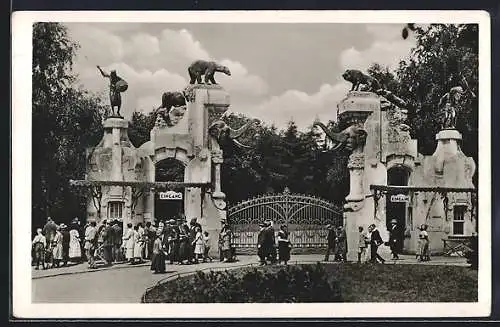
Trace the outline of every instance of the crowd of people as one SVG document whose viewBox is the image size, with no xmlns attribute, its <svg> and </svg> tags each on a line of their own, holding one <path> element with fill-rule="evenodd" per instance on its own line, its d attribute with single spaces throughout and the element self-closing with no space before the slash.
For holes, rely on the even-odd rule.
<svg viewBox="0 0 500 327">
<path fill-rule="evenodd" d="M 396 219 L 390 220 L 389 235 L 388 242 L 384 242 L 375 224 L 369 225 L 367 233 L 362 226 L 358 226 L 357 253 L 357 262 L 384 263 L 386 261 L 378 252 L 379 247 L 383 245 L 390 247 L 393 260 L 398 260 L 403 248 L 401 233 Z M 345 262 L 347 259 L 347 236 L 344 228 L 340 226 L 336 228 L 331 225 L 327 225 L 328 232 L 327 239 L 327 248 L 324 261 L 329 261 L 330 254 L 334 253 L 334 261 Z M 416 257 L 419 262 L 426 261 L 430 261 L 429 236 L 427 232 L 428 225 L 423 224 L 418 228 L 420 229 Z"/>
<path fill-rule="evenodd" d="M 193 218 L 188 225 L 185 218 L 161 220 L 154 225 L 150 222 L 126 225 L 124 232 L 122 223 L 117 220 L 102 220 L 98 225 L 94 220 L 82 226 L 78 218 L 74 219 L 69 227 L 63 223 L 57 224 L 49 217 L 44 227 L 37 229 L 37 233 L 32 242 L 32 256 L 35 269 L 57 268 L 63 266 L 67 266 L 68 262 L 79 263 L 87 260 L 89 269 L 97 269 L 97 261 L 101 260 L 108 266 L 114 263 L 127 263 L 134 265 L 151 260 L 151 270 L 159 273 L 165 271 L 165 261 L 180 264 L 195 264 L 214 260 L 210 255 L 210 234 Z M 222 221 L 221 231 L 219 235 L 219 245 L 220 261 L 225 262 L 234 261 L 236 252 L 232 246 L 232 233 L 226 222 Z"/>
<path fill-rule="evenodd" d="M 33 264 L 37 270 L 41 265 L 43 269 L 67 266 L 69 262 L 80 263 L 87 261 L 89 269 L 97 269 L 96 261 L 101 260 L 107 265 L 118 263 L 128 263 L 132 265 L 151 260 L 151 270 L 157 273 L 165 272 L 165 264 L 196 264 L 214 260 L 210 255 L 210 236 L 194 218 L 188 224 L 185 218 L 161 220 L 154 224 L 150 222 L 125 225 L 125 231 L 120 221 L 103 219 L 98 225 L 94 220 L 84 225 L 76 217 L 68 227 L 63 223 L 57 224 L 49 217 L 44 227 L 38 229 L 32 243 Z M 276 234 L 271 221 L 265 221 L 259 225 L 257 252 L 261 265 L 288 263 L 292 246 L 287 225 L 281 225 Z M 361 225 L 358 229 L 357 262 L 385 263 L 385 259 L 378 254 L 378 249 L 382 244 L 391 247 L 392 259 L 398 259 L 402 249 L 402 242 L 396 220 L 392 220 L 389 230 L 389 240 L 384 243 L 376 226 L 372 223 L 368 228 L 368 234 Z M 335 261 L 343 262 L 347 261 L 347 235 L 343 226 L 327 225 L 327 248 L 324 261 L 328 261 L 332 253 Z M 219 258 L 220 262 L 230 262 L 236 259 L 232 231 L 224 219 L 221 223 L 221 230 L 218 236 Z M 423 224 L 420 228 L 416 258 L 420 261 L 430 261 L 428 226 Z"/>
</svg>

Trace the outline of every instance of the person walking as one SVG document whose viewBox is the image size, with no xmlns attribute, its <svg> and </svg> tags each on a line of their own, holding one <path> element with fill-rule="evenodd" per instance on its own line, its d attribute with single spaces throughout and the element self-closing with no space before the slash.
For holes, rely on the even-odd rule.
<svg viewBox="0 0 500 327">
<path fill-rule="evenodd" d="M 336 231 L 335 248 L 336 249 L 335 254 L 335 261 L 346 262 L 347 258 L 347 236 L 343 226 L 338 226 Z"/>
<path fill-rule="evenodd" d="M 123 242 L 122 246 L 126 247 L 125 248 L 126 255 L 125 256 L 128 263 L 133 264 L 134 258 L 134 245 L 135 243 L 133 226 L 131 222 L 127 224 L 127 229 L 123 237 L 122 238 Z"/>
<path fill-rule="evenodd" d="M 102 243 L 103 251 L 103 258 L 107 266 L 112 265 L 113 259 L 112 255 L 114 243 L 114 235 L 113 230 L 111 226 L 110 221 L 106 221 L 104 228 L 103 228 L 101 234 L 102 232 L 103 245 Z"/>
<path fill-rule="evenodd" d="M 46 239 L 47 246 L 48 248 L 51 247 L 52 243 L 52 241 L 56 233 L 57 226 L 50 216 L 49 218 L 48 216 L 47 221 L 42 230 L 42 232 Z"/>
<path fill-rule="evenodd" d="M 228 225 L 224 225 L 223 229 L 221 232 L 221 247 L 223 258 L 223 262 L 227 262 L 231 261 L 231 235 L 232 237 L 231 231 Z"/>
<path fill-rule="evenodd" d="M 329 259 L 330 253 L 333 253 L 335 256 L 335 247 L 336 233 L 334 228 L 333 225 L 329 224 L 326 227 L 326 228 L 328 232 L 327 237 L 327 247 L 324 259 L 326 263 Z"/>
<path fill-rule="evenodd" d="M 290 243 L 288 230 L 286 225 L 281 225 L 277 236 L 278 238 L 278 263 L 279 265 L 282 261 L 286 266 L 288 264 L 287 263 L 290 259 L 291 243 Z"/>
<path fill-rule="evenodd" d="M 95 251 L 97 247 L 97 233 L 96 222 L 92 221 L 85 231 L 85 244 L 86 256 L 88 261 L 89 267 L 89 269 L 95 269 L 96 267 L 95 256 Z"/>
<path fill-rule="evenodd" d="M 190 264 L 191 262 L 190 258 L 192 245 L 191 244 L 189 237 L 190 230 L 188 226 L 189 225 L 184 224 L 180 226 L 179 231 L 180 229 L 179 236 L 179 251 L 178 260 L 179 264 L 185 264 L 184 261 L 187 261 L 187 264 Z"/>
<path fill-rule="evenodd" d="M 60 226 L 59 225 L 56 229 L 56 233 L 53 240 L 52 239 L 53 246 L 53 250 L 52 254 L 53 258 L 54 266 L 58 268 L 60 267 L 60 264 L 63 259 L 63 237 L 60 230 L 61 230 Z"/>
<path fill-rule="evenodd" d="M 393 218 L 390 222 L 389 234 L 389 244 L 391 251 L 393 261 L 394 260 L 398 260 L 399 258 L 398 254 L 401 252 L 401 248 L 400 241 L 401 233 L 400 229 L 397 224 L 397 220 Z"/>
<path fill-rule="evenodd" d="M 67 226 L 63 223 L 62 222 L 61 226 L 62 244 L 63 266 L 67 266 L 69 259 L 70 238 L 70 234 Z"/>
<path fill-rule="evenodd" d="M 423 223 L 420 227 L 419 238 L 418 243 L 419 241 L 419 248 L 418 261 L 422 262 L 423 261 L 428 261 L 430 260 L 429 249 L 429 241 L 427 229 L 427 225 Z"/>
<path fill-rule="evenodd" d="M 165 262 L 165 257 L 163 243 L 163 234 L 161 231 L 157 231 L 155 237 L 156 235 L 153 245 L 151 261 L 151 270 L 156 274 L 160 273 L 164 273 L 166 269 Z"/>
<path fill-rule="evenodd" d="M 69 257 L 70 261 L 80 263 L 82 258 L 81 246 L 80 237 L 78 230 L 78 227 L 74 222 L 71 226 L 69 233 L 70 237 L 69 246 Z"/>
<path fill-rule="evenodd" d="M 164 243 L 167 250 L 168 258 L 171 265 L 175 262 L 178 262 L 179 256 L 179 249 L 180 245 L 179 238 L 179 228 L 176 224 L 176 222 L 173 218 L 168 221 L 167 230 L 165 236 Z"/>
<path fill-rule="evenodd" d="M 368 237 L 364 231 L 364 227 L 360 226 L 358 228 L 358 263 L 365 262 L 366 262 L 366 252 L 367 245 L 369 241 Z"/>
<path fill-rule="evenodd" d="M 209 259 L 211 263 L 213 260 L 209 253 L 211 247 L 210 244 L 210 237 L 208 232 L 206 230 L 203 234 L 204 251 L 203 258 L 203 262 L 205 262 Z"/>
<path fill-rule="evenodd" d="M 271 264 L 275 264 L 277 260 L 276 255 L 276 245 L 275 232 L 271 221 L 266 221 L 265 224 L 266 224 L 265 239 L 265 248 L 264 246 L 266 257 L 271 263 Z"/>
<path fill-rule="evenodd" d="M 113 239 L 113 259 L 115 263 L 124 261 L 124 258 L 121 250 L 123 234 L 123 231 L 119 224 L 118 220 L 114 220 L 113 223 L 112 227 Z"/>
<path fill-rule="evenodd" d="M 142 256 L 143 240 L 140 233 L 139 232 L 140 228 L 140 224 L 134 226 L 133 231 L 133 264 L 143 263 L 142 262 Z"/>
<path fill-rule="evenodd" d="M 260 264 L 261 265 L 265 265 L 267 264 L 265 252 L 265 229 L 266 225 L 264 223 L 260 223 L 262 224 L 259 224 L 259 230 L 257 240 L 257 253 L 259 258 Z"/>
<path fill-rule="evenodd" d="M 37 234 L 34 238 L 32 242 L 33 253 L 34 259 L 35 269 L 38 270 L 39 268 L 40 263 L 42 264 L 42 268 L 45 270 L 46 269 L 45 262 L 46 239 L 42 232 L 42 228 L 38 228 L 37 230 Z"/>
<path fill-rule="evenodd" d="M 371 233 L 370 246 L 371 257 L 370 262 L 373 263 L 377 263 L 377 260 L 381 262 L 381 263 L 385 263 L 385 260 L 377 253 L 378 249 L 378 247 L 384 243 L 377 228 L 376 228 L 375 224 L 371 224 L 369 227 L 369 232 Z"/>
</svg>

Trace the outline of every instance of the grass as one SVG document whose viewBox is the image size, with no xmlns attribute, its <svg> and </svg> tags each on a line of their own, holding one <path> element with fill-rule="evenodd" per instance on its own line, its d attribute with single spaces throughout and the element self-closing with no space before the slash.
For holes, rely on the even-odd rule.
<svg viewBox="0 0 500 327">
<path fill-rule="evenodd" d="M 427 265 L 406 265 L 332 264 L 322 265 L 329 284 L 340 287 L 340 294 L 341 302 L 477 302 L 477 272 L 466 267 Z M 172 293 L 164 290 L 179 289 L 179 285 L 195 287 L 194 283 L 196 276 L 187 276 L 157 286 L 148 292 L 147 302 L 177 302 Z M 255 267 L 248 267 L 231 270 L 230 275 L 233 281 L 242 279 L 247 275 L 255 271 Z M 284 266 L 266 266 L 256 268 L 264 274 L 280 274 Z M 183 296 L 182 302 L 186 302 L 186 296 Z M 261 302 L 257 299 L 250 302 Z M 303 268 L 308 265 L 299 265 Z"/>
</svg>

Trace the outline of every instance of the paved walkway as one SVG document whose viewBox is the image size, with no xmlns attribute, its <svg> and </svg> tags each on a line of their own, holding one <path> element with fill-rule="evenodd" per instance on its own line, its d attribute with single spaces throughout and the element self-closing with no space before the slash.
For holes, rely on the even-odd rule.
<svg viewBox="0 0 500 327">
<path fill-rule="evenodd" d="M 167 270 L 165 274 L 153 274 L 149 268 L 149 262 L 137 265 L 117 264 L 110 267 L 101 267 L 95 270 L 89 270 L 86 263 L 62 268 L 45 270 L 32 270 L 32 302 L 43 303 L 138 303 L 147 288 L 153 286 L 161 280 L 174 277 L 178 274 L 186 274 L 205 269 L 209 270 L 232 269 L 258 263 L 256 256 L 238 256 L 238 261 L 233 263 L 222 263 L 217 261 L 195 265 L 173 265 L 167 264 Z M 467 266 L 465 259 L 457 257 L 433 257 L 431 262 L 419 263 L 426 265 L 452 265 Z M 324 256 L 317 254 L 309 255 L 293 255 L 290 264 L 301 263 L 314 263 L 322 260 Z M 393 261 L 387 260 L 385 264 L 413 264 L 417 263 L 414 256 L 401 256 L 401 260 Z"/>
</svg>

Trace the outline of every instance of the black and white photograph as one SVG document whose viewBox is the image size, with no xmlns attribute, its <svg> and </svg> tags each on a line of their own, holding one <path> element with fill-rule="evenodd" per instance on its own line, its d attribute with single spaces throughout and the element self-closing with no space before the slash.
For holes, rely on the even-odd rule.
<svg viewBox="0 0 500 327">
<path fill-rule="evenodd" d="M 13 313 L 19 317 L 31 318 L 322 317 L 429 317 L 488 316 L 491 309 L 490 82 L 490 21 L 486 12 L 364 12 L 287 12 L 21 12 L 13 16 L 13 219 Z"/>
</svg>

